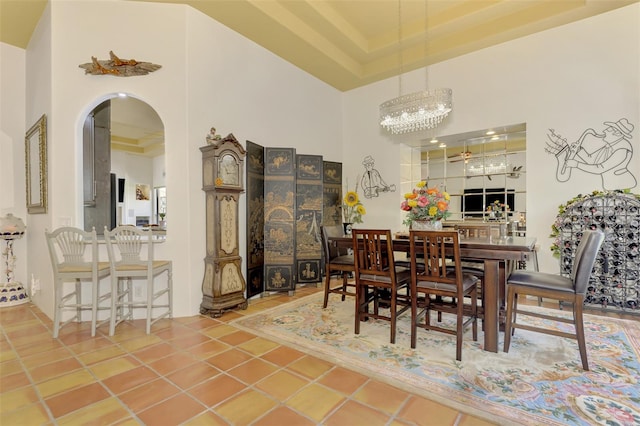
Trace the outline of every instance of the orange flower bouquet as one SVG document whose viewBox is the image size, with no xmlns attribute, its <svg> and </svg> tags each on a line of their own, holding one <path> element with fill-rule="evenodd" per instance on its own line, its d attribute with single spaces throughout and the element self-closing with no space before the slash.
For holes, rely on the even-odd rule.
<svg viewBox="0 0 640 426">
<path fill-rule="evenodd" d="M 408 212 L 408 213 L 403 223 L 408 226 L 412 225 L 414 221 L 437 221 L 447 218 L 450 214 L 448 210 L 449 206 L 450 197 L 448 193 L 440 190 L 436 187 L 428 188 L 426 181 L 419 181 L 413 191 L 404 195 L 405 200 L 401 204 L 401 210 Z"/>
</svg>

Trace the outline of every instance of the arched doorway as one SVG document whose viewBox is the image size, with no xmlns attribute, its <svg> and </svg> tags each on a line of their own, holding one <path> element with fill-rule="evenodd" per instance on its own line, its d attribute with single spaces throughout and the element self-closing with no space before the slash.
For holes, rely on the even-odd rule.
<svg viewBox="0 0 640 426">
<path fill-rule="evenodd" d="M 83 128 L 83 177 L 84 229 L 89 230 L 94 227 L 102 235 L 105 226 L 109 229 L 121 224 L 144 226 L 158 223 L 159 219 L 157 188 L 165 188 L 164 127 L 159 116 L 153 108 L 146 103 L 131 96 L 120 95 L 111 97 L 97 105 L 86 117 Z M 164 201 L 166 203 L 166 191 Z"/>
</svg>

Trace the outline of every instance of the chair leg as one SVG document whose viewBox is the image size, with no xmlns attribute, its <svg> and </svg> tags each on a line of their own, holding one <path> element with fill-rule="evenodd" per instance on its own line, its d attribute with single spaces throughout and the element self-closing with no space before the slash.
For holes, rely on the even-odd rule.
<svg viewBox="0 0 640 426">
<path fill-rule="evenodd" d="M 477 302 L 477 287 L 472 291 L 471 295 L 472 299 L 472 314 L 473 318 L 472 329 L 472 335 L 473 341 L 477 341 L 478 331 L 478 318 L 477 311 L 478 307 Z"/>
<path fill-rule="evenodd" d="M 56 281 L 54 284 L 54 294 L 55 306 L 54 317 L 53 338 L 58 338 L 60 327 L 60 323 L 62 314 L 61 310 L 62 288 L 63 283 Z"/>
<path fill-rule="evenodd" d="M 417 339 L 417 317 L 418 313 L 417 300 L 417 292 L 411 292 L 411 338 L 411 348 L 415 348 Z"/>
<path fill-rule="evenodd" d="M 507 306 L 505 326 L 504 337 L 504 345 L 503 352 L 508 353 L 510 345 L 510 339 L 512 335 L 512 325 L 513 317 L 515 313 L 514 309 L 514 305 L 515 289 L 513 286 L 508 286 L 507 291 Z"/>
<path fill-rule="evenodd" d="M 395 345 L 396 331 L 396 318 L 397 306 L 396 301 L 397 297 L 397 293 L 395 288 L 391 289 L 390 313 L 390 328 L 391 326 L 390 334 L 390 343 Z"/>
<path fill-rule="evenodd" d="M 120 296 L 120 280 L 112 275 L 111 280 L 111 318 L 109 318 L 109 336 L 114 336 L 116 329 L 116 325 L 118 321 L 119 304 Z"/>
<path fill-rule="evenodd" d="M 132 278 L 128 277 L 126 286 L 127 300 L 127 304 L 128 310 L 127 317 L 131 320 L 133 320 L 133 285 Z"/>
<path fill-rule="evenodd" d="M 464 305 L 460 299 L 457 304 L 456 311 L 456 315 L 457 319 L 456 324 L 456 360 L 461 361 L 462 346 L 463 342 L 464 317 L 463 313 Z"/>
<path fill-rule="evenodd" d="M 154 295 L 154 278 L 152 274 L 151 276 L 147 276 L 147 301 L 146 312 L 146 335 L 150 334 L 152 315 Z"/>
<path fill-rule="evenodd" d="M 91 337 L 95 337 L 96 332 L 97 316 L 98 310 L 99 288 L 99 281 L 96 276 L 92 281 L 92 300 L 91 313 L 92 317 L 91 322 Z"/>
<path fill-rule="evenodd" d="M 76 278 L 75 285 L 76 309 L 76 322 L 81 322 L 82 320 L 82 308 L 81 303 L 82 305 L 81 289 L 82 285 L 81 280 L 77 279 Z"/>
<path fill-rule="evenodd" d="M 583 313 L 583 300 L 576 300 L 574 303 L 574 317 L 576 332 L 576 337 L 578 342 L 579 350 L 583 368 L 585 371 L 589 371 L 588 360 L 587 356 L 585 336 L 584 332 Z"/>
<path fill-rule="evenodd" d="M 323 308 L 326 308 L 328 304 L 329 290 L 330 292 L 330 285 L 331 275 L 329 271 L 326 271 L 325 276 L 325 284 L 324 295 Z"/>
<path fill-rule="evenodd" d="M 343 272 L 342 275 L 343 281 L 342 290 L 343 292 L 341 300 L 344 301 L 345 301 L 346 297 L 347 286 L 348 282 L 348 274 L 347 272 Z"/>
<path fill-rule="evenodd" d="M 356 334 L 360 334 L 360 313 L 362 308 L 363 300 L 362 290 L 360 285 L 356 284 L 356 294 L 355 313 L 354 318 L 355 316 L 354 333 Z"/>
</svg>

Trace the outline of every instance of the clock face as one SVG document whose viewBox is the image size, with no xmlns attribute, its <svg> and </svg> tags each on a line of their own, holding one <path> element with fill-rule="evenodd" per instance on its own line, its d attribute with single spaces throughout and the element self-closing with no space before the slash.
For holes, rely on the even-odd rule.
<svg viewBox="0 0 640 426">
<path fill-rule="evenodd" d="M 218 174 L 217 178 L 221 180 L 222 185 L 238 186 L 240 181 L 239 178 L 239 167 L 238 163 L 233 155 L 229 154 L 225 154 L 220 157 L 218 161 Z"/>
</svg>

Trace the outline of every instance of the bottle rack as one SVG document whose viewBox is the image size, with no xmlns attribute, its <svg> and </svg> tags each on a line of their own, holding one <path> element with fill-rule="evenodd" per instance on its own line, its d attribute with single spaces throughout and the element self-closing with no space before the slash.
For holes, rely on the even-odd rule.
<svg viewBox="0 0 640 426">
<path fill-rule="evenodd" d="M 602 229 L 606 236 L 597 258 L 589 283 L 585 300 L 585 307 L 622 310 L 640 314 L 640 201 L 633 194 L 615 193 L 605 193 L 589 196 L 568 204 L 562 214 L 558 215 L 556 226 L 559 232 L 557 243 L 560 250 L 560 259 L 561 275 L 570 276 L 577 246 L 585 229 Z"/>
</svg>

